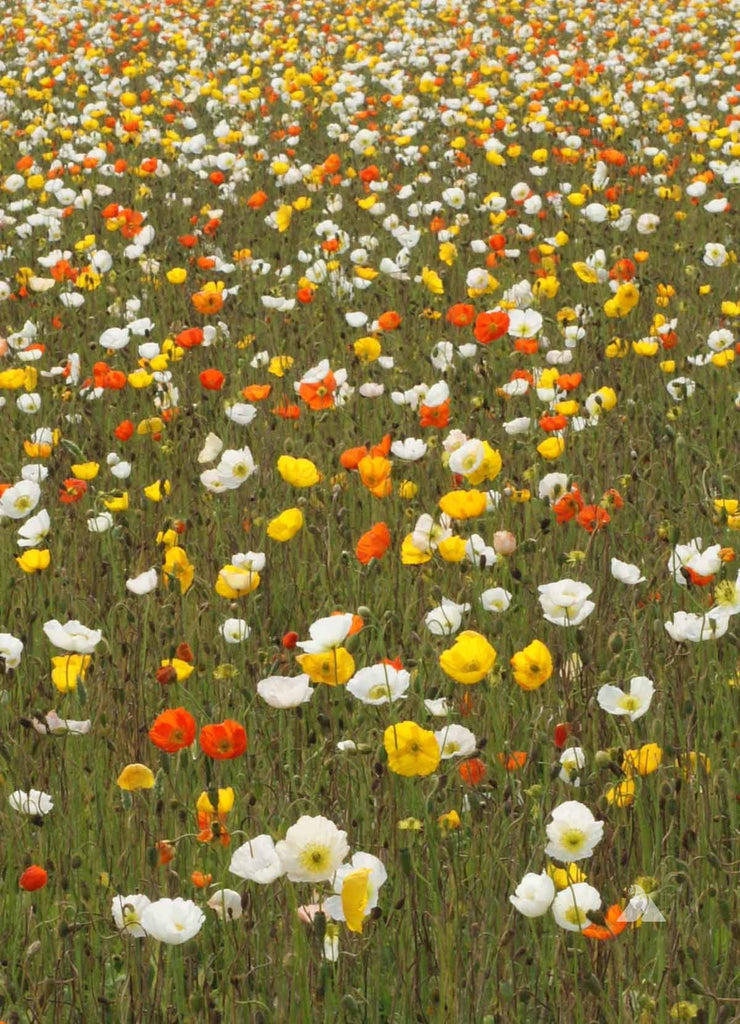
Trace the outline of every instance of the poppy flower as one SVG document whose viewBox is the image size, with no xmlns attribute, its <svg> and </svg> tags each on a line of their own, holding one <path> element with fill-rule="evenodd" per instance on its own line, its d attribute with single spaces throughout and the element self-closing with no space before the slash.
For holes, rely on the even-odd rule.
<svg viewBox="0 0 740 1024">
<path fill-rule="evenodd" d="M 573 485 L 570 492 L 562 496 L 552 507 L 555 513 L 557 523 L 562 524 L 571 520 L 584 509 L 584 502 L 577 485 Z"/>
<path fill-rule="evenodd" d="M 564 430 L 568 424 L 568 417 L 562 414 L 546 415 L 541 417 L 539 421 L 540 428 L 547 432 L 552 432 Z"/>
<path fill-rule="evenodd" d="M 201 384 L 205 389 L 217 391 L 222 389 L 225 379 L 225 375 L 217 369 L 209 368 L 200 373 L 199 378 Z"/>
<path fill-rule="evenodd" d="M 221 723 L 208 725 L 201 729 L 199 740 L 200 745 L 206 755 L 219 760 L 232 759 L 242 755 L 247 750 L 247 736 L 243 727 L 236 721 L 228 719 Z"/>
<path fill-rule="evenodd" d="M 259 209 L 268 199 L 268 194 L 261 190 L 258 190 L 251 195 L 246 201 L 246 205 L 251 209 Z"/>
<path fill-rule="evenodd" d="M 117 439 L 123 442 L 128 441 L 133 435 L 135 428 L 131 420 L 124 420 L 115 428 L 114 435 Z"/>
<path fill-rule="evenodd" d="M 582 381 L 582 375 L 579 371 L 574 373 L 563 374 L 558 377 L 556 382 L 558 389 L 563 390 L 568 392 L 577 388 Z"/>
<path fill-rule="evenodd" d="M 169 753 L 174 753 L 191 745 L 195 739 L 196 731 L 195 719 L 183 707 L 173 709 L 167 709 L 156 718 L 149 732 L 149 738 L 159 749 Z M 171 666 L 167 666 L 174 672 Z"/>
<path fill-rule="evenodd" d="M 588 505 L 581 510 L 576 517 L 576 521 L 590 533 L 607 525 L 611 520 L 607 510 L 595 505 Z"/>
<path fill-rule="evenodd" d="M 178 646 L 175 653 L 175 659 L 187 662 L 187 663 L 192 665 L 194 662 L 194 656 L 191 648 L 189 644 L 185 642 L 181 642 Z M 182 530 L 177 531 L 181 534 Z"/>
<path fill-rule="evenodd" d="M 450 407 L 449 400 L 447 400 L 439 405 L 430 407 L 423 404 L 419 407 L 420 427 L 435 427 L 441 429 L 447 426 L 449 422 L 450 412 Z"/>
<path fill-rule="evenodd" d="M 176 345 L 185 349 L 196 347 L 202 344 L 204 338 L 204 334 L 202 329 L 198 327 L 192 327 L 182 331 L 176 336 L 175 341 Z"/>
<path fill-rule="evenodd" d="M 486 767 L 484 762 L 479 758 L 471 758 L 464 761 L 459 765 L 458 770 L 460 777 L 465 784 L 473 786 L 479 785 L 484 779 L 486 775 Z"/>
<path fill-rule="evenodd" d="M 204 289 L 195 293 L 191 297 L 192 304 L 197 311 L 203 315 L 213 315 L 219 312 L 223 306 L 223 298 L 219 290 L 213 289 Z"/>
<path fill-rule="evenodd" d="M 460 327 L 466 327 L 473 323 L 476 317 L 474 305 L 465 303 L 457 303 L 449 308 L 446 315 L 446 320 L 455 326 Z"/>
<path fill-rule="evenodd" d="M 299 386 L 299 396 L 312 410 L 317 411 L 330 408 L 334 405 L 334 394 L 337 384 L 333 372 L 329 371 L 323 379 L 317 382 L 302 382 Z"/>
<path fill-rule="evenodd" d="M 607 909 L 604 915 L 604 924 L 592 924 L 582 930 L 582 934 L 587 937 L 601 941 L 607 941 L 616 938 L 627 926 L 627 921 L 622 919 L 623 911 L 622 907 L 618 904 L 614 904 Z"/>
<path fill-rule="evenodd" d="M 289 631 L 284 634 L 281 641 L 282 646 L 286 649 L 290 650 L 295 648 L 299 639 L 299 634 L 294 631 Z"/>
<path fill-rule="evenodd" d="M 287 420 L 297 420 L 300 416 L 300 408 L 298 405 L 284 402 L 279 405 L 274 407 L 271 411 L 276 415 Z"/>
<path fill-rule="evenodd" d="M 509 315 L 503 311 L 479 313 L 475 322 L 474 335 L 479 344 L 487 345 L 501 338 L 507 331 L 509 327 Z"/>
<path fill-rule="evenodd" d="M 36 891 L 42 888 L 47 884 L 48 878 L 48 874 L 46 870 L 37 865 L 30 865 L 21 875 L 19 881 L 20 888 L 28 892 Z"/>
<path fill-rule="evenodd" d="M 571 726 L 567 723 L 558 723 L 555 728 L 554 733 L 554 742 L 558 749 L 562 749 L 564 746 L 571 732 Z"/>
<path fill-rule="evenodd" d="M 387 311 L 378 318 L 378 325 L 381 331 L 391 331 L 399 327 L 401 320 L 400 315 L 395 311 Z"/>
<path fill-rule="evenodd" d="M 514 751 L 507 755 L 501 752 L 497 754 L 497 758 L 507 771 L 514 771 L 523 768 L 526 763 L 528 756 L 526 752 L 522 751 Z"/>
<path fill-rule="evenodd" d="M 359 538 L 355 550 L 356 556 L 362 564 L 367 565 L 373 559 L 381 559 L 391 545 L 390 531 L 384 522 L 378 522 Z"/>
<path fill-rule="evenodd" d="M 59 492 L 59 500 L 66 504 L 75 503 L 83 497 L 87 490 L 87 482 L 74 478 L 68 478 L 64 480 Z"/>
<path fill-rule="evenodd" d="M 261 401 L 269 397 L 272 390 L 272 386 L 268 384 L 254 384 L 243 388 L 241 394 L 248 402 L 254 402 Z"/>
</svg>

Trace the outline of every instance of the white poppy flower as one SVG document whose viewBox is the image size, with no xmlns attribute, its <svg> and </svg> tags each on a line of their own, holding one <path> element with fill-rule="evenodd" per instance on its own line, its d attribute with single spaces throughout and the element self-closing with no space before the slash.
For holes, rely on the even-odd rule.
<svg viewBox="0 0 740 1024">
<path fill-rule="evenodd" d="M 288 829 L 285 839 L 275 845 L 282 867 L 290 881 L 299 882 L 305 881 L 314 883 L 331 880 L 349 852 L 349 848 L 345 831 L 339 830 L 333 822 L 322 816 L 302 816 L 296 823 Z"/>
<path fill-rule="evenodd" d="M 603 837 L 604 823 L 595 819 L 591 811 L 583 804 L 577 801 L 567 801 L 552 810 L 552 820 L 546 827 L 547 836 L 549 841 L 545 849 L 546 855 L 565 863 L 581 860 L 591 856 L 595 848 Z"/>
<path fill-rule="evenodd" d="M 519 912 L 526 917 L 533 918 L 543 916 L 550 907 L 555 896 L 555 886 L 553 881 L 544 870 L 541 874 L 527 873 L 517 887 L 514 894 L 509 897 L 510 901 Z"/>
<path fill-rule="evenodd" d="M 296 707 L 311 700 L 315 690 L 310 686 L 310 677 L 305 673 L 294 677 L 280 676 L 271 676 L 259 681 L 257 685 L 257 691 L 260 697 L 269 705 L 275 708 L 284 709 Z"/>
<path fill-rule="evenodd" d="M 197 935 L 205 920 L 205 913 L 192 901 L 179 897 L 174 899 L 164 898 L 153 902 L 144 908 L 141 914 L 140 922 L 147 935 L 168 945 L 180 945 Z"/>
<path fill-rule="evenodd" d="M 630 689 L 628 694 L 617 686 L 606 684 L 601 687 L 597 694 L 597 702 L 602 709 L 613 715 L 627 715 L 632 722 L 644 716 L 649 709 L 654 693 L 654 684 L 649 678 L 642 676 L 634 676 L 630 681 Z"/>
</svg>

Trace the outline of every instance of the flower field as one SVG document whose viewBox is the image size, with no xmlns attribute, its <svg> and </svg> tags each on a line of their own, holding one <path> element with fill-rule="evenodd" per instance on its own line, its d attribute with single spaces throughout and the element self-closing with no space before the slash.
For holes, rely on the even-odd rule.
<svg viewBox="0 0 740 1024">
<path fill-rule="evenodd" d="M 0 16 L 0 1024 L 91 1022 L 592 1022 L 739 1021 L 740 591 L 740 41 L 737 0 L 549 5 L 532 2 L 205 0 L 34 0 Z"/>
</svg>

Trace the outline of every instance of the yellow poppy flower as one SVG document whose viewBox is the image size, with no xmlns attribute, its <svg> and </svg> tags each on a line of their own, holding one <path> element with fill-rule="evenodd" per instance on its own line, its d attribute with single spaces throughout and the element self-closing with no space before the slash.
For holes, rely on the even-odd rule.
<svg viewBox="0 0 740 1024">
<path fill-rule="evenodd" d="M 474 631 L 468 630 L 460 633 L 452 647 L 443 651 L 439 658 L 439 665 L 445 673 L 459 683 L 469 685 L 477 683 L 484 679 L 495 665 L 497 654 L 493 647 L 483 635 Z"/>
<path fill-rule="evenodd" d="M 410 721 L 404 721 L 387 727 L 384 734 L 384 746 L 388 756 L 388 764 L 391 771 L 404 777 L 426 776 L 435 771 L 439 764 L 441 757 L 439 746 L 433 732 L 424 729 Z"/>
<path fill-rule="evenodd" d="M 308 674 L 311 682 L 333 686 L 346 684 L 352 677 L 355 671 L 355 663 L 351 654 L 344 647 L 338 647 L 331 650 L 317 654 L 302 654 L 297 656 L 296 660 L 304 673 Z"/>
</svg>

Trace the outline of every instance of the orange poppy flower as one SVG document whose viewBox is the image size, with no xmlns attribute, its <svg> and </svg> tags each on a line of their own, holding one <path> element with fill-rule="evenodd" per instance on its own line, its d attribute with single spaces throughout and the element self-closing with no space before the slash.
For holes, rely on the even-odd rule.
<svg viewBox="0 0 740 1024">
<path fill-rule="evenodd" d="M 426 406 L 422 404 L 419 409 L 420 419 L 420 425 L 423 427 L 432 427 L 443 428 L 447 426 L 449 422 L 450 410 L 449 399 L 441 404 L 433 407 Z"/>
<path fill-rule="evenodd" d="M 175 856 L 175 849 L 172 844 L 165 840 L 156 842 L 155 847 L 159 854 L 159 865 L 165 865 L 171 862 Z"/>
<path fill-rule="evenodd" d="M 377 497 L 386 497 L 390 493 L 392 486 L 389 478 L 393 464 L 386 457 L 367 455 L 359 461 L 357 468 L 363 484 Z"/>
<path fill-rule="evenodd" d="M 446 321 L 458 327 L 466 327 L 473 323 L 476 317 L 474 305 L 464 303 L 456 303 L 448 309 L 446 316 Z"/>
<path fill-rule="evenodd" d="M 497 758 L 507 771 L 514 771 L 523 768 L 527 760 L 528 756 L 526 752 L 522 751 L 514 751 L 507 755 L 503 753 L 498 753 Z"/>
<path fill-rule="evenodd" d="M 200 373 L 199 378 L 201 384 L 205 389 L 217 391 L 222 389 L 225 379 L 225 375 L 217 369 L 213 368 L 208 368 Z"/>
<path fill-rule="evenodd" d="M 255 192 L 247 199 L 246 204 L 250 209 L 259 209 L 268 199 L 268 194 L 261 190 Z"/>
<path fill-rule="evenodd" d="M 360 170 L 358 176 L 363 183 L 368 184 L 372 182 L 380 180 L 380 172 L 378 168 L 374 163 Z"/>
<path fill-rule="evenodd" d="M 506 248 L 506 237 L 502 234 L 495 234 L 489 238 L 488 242 L 489 246 L 495 253 L 503 250 Z"/>
<path fill-rule="evenodd" d="M 64 503 L 69 504 L 76 502 L 82 498 L 87 490 L 87 482 L 75 478 L 69 478 L 64 480 L 59 492 L 59 500 Z"/>
<path fill-rule="evenodd" d="M 183 707 L 174 709 L 167 709 L 156 718 L 149 731 L 149 737 L 152 743 L 160 749 L 168 753 L 174 753 L 191 745 L 195 739 L 196 731 L 196 721 Z"/>
<path fill-rule="evenodd" d="M 300 383 L 299 394 L 301 398 L 312 410 L 317 411 L 329 408 L 334 405 L 334 392 L 336 388 L 336 380 L 332 371 L 327 374 L 321 381 L 313 383 Z"/>
<path fill-rule="evenodd" d="M 435 234 L 445 229 L 446 225 L 444 218 L 438 216 L 434 216 L 431 221 L 429 227 L 430 232 Z"/>
<path fill-rule="evenodd" d="M 117 439 L 123 442 L 128 441 L 133 435 L 135 428 L 131 420 L 124 420 L 114 429 L 114 434 Z"/>
<path fill-rule="evenodd" d="M 302 304 L 309 304 L 313 302 L 315 292 L 315 288 L 307 286 L 297 290 L 296 295 L 297 300 Z"/>
<path fill-rule="evenodd" d="M 300 416 L 300 407 L 297 405 L 284 402 L 283 403 L 273 408 L 272 412 L 284 419 L 289 420 L 297 420 Z"/>
<path fill-rule="evenodd" d="M 194 293 L 191 297 L 192 304 L 197 311 L 204 315 L 213 315 L 219 312 L 223 306 L 223 299 L 221 295 L 218 291 L 202 291 Z"/>
<path fill-rule="evenodd" d="M 391 542 L 390 532 L 385 522 L 378 522 L 359 538 L 355 551 L 357 559 L 366 566 L 373 559 L 381 559 L 390 546 Z"/>
<path fill-rule="evenodd" d="M 242 755 L 247 750 L 247 736 L 243 727 L 236 721 L 228 719 L 221 723 L 208 725 L 201 729 L 199 740 L 200 745 L 206 755 L 219 760 L 232 759 Z"/>
<path fill-rule="evenodd" d="M 576 389 L 582 381 L 582 375 L 579 371 L 574 373 L 566 374 L 561 374 L 557 379 L 556 383 L 558 388 L 568 392 Z"/>
<path fill-rule="evenodd" d="M 201 345 L 204 335 L 203 330 L 198 327 L 192 327 L 181 331 L 175 338 L 176 345 L 185 349 L 189 349 Z"/>
<path fill-rule="evenodd" d="M 712 583 L 714 579 L 714 575 L 709 575 L 705 576 L 698 573 L 693 569 L 687 566 L 683 566 L 680 571 L 686 580 L 692 584 L 701 587 L 707 586 Z"/>
<path fill-rule="evenodd" d="M 268 384 L 254 384 L 243 388 L 241 394 L 248 402 L 257 402 L 268 398 L 272 390 L 272 386 Z"/>
<path fill-rule="evenodd" d="M 590 533 L 607 525 L 611 520 L 611 518 L 606 510 L 596 505 L 588 505 L 581 510 L 576 517 L 576 521 Z"/>
<path fill-rule="evenodd" d="M 539 345 L 537 339 L 516 339 L 514 347 L 518 352 L 529 355 L 534 355 L 538 351 Z"/>
<path fill-rule="evenodd" d="M 475 786 L 481 783 L 484 779 L 486 775 L 486 767 L 484 762 L 479 758 L 471 758 L 460 763 L 458 770 L 460 777 L 464 783 L 471 786 Z"/>
<path fill-rule="evenodd" d="M 351 448 L 344 451 L 340 457 L 340 462 L 343 468 L 347 470 L 357 470 L 360 461 L 369 455 L 367 447 L 363 445 Z"/>
<path fill-rule="evenodd" d="M 212 257 L 202 256 L 197 258 L 196 263 L 199 269 L 205 270 L 212 269 L 216 264 L 216 260 Z"/>
<path fill-rule="evenodd" d="M 556 415 L 546 415 L 541 417 L 539 421 L 539 425 L 544 431 L 549 432 L 564 430 L 568 424 L 568 418 L 564 415 L 558 414 Z"/>
<path fill-rule="evenodd" d="M 571 520 L 584 509 L 584 504 L 583 500 L 577 485 L 574 485 L 570 492 L 562 496 L 552 507 L 556 515 L 556 520 L 558 524 L 562 524 Z"/>
<path fill-rule="evenodd" d="M 604 925 L 598 924 L 592 924 L 581 932 L 584 936 L 601 941 L 607 941 L 616 938 L 627 926 L 627 922 L 620 919 L 624 909 L 618 904 L 614 904 L 608 908 L 604 915 L 605 921 Z"/>
<path fill-rule="evenodd" d="M 48 874 L 46 870 L 37 865 L 30 865 L 21 875 L 19 881 L 19 885 L 24 891 L 31 892 L 36 891 L 42 888 L 47 884 L 48 878 Z"/>
<path fill-rule="evenodd" d="M 401 316 L 395 311 L 387 311 L 378 318 L 378 325 L 380 330 L 385 331 L 391 331 L 397 328 L 401 322 Z"/>
<path fill-rule="evenodd" d="M 476 339 L 481 344 L 487 345 L 500 338 L 507 332 L 509 325 L 509 317 L 507 313 L 503 311 L 492 311 L 478 314 L 475 322 L 474 335 Z"/>
<path fill-rule="evenodd" d="M 195 235 L 190 234 L 188 235 L 179 236 L 178 239 L 179 244 L 186 248 L 193 248 L 197 245 L 198 239 Z"/>
<path fill-rule="evenodd" d="M 196 870 L 191 873 L 191 881 L 197 888 L 205 888 L 211 884 L 213 877 L 210 873 L 206 874 L 201 871 Z"/>
</svg>

